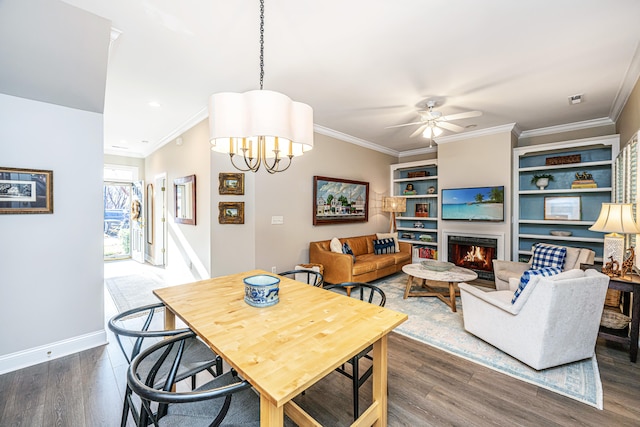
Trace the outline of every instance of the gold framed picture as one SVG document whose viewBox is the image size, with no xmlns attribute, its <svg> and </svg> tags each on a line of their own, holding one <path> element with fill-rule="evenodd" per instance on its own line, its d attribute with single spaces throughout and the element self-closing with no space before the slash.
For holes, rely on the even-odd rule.
<svg viewBox="0 0 640 427">
<path fill-rule="evenodd" d="M 244 224 L 244 202 L 219 202 L 219 224 Z"/>
<path fill-rule="evenodd" d="M 0 167 L 0 214 L 53 214 L 53 172 L 49 170 L 30 169 L 8 168 Z"/>
<path fill-rule="evenodd" d="M 219 173 L 219 195 L 244 195 L 244 173 Z"/>
</svg>

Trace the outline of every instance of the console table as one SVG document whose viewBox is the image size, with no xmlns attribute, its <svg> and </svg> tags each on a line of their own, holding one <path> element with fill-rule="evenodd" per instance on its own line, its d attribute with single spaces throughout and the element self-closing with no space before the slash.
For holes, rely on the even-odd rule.
<svg viewBox="0 0 640 427">
<path fill-rule="evenodd" d="M 630 305 L 628 295 L 627 295 L 623 304 L 623 310 L 624 314 L 629 315 L 629 307 L 631 314 L 630 332 L 629 326 L 618 331 L 606 328 L 600 328 L 599 336 L 608 340 L 629 344 L 630 348 L 630 359 L 634 364 L 637 360 L 638 350 L 638 343 L 640 327 L 640 276 L 634 274 L 630 274 L 624 277 L 610 277 L 609 288 L 625 292 L 632 296 L 632 301 Z"/>
</svg>

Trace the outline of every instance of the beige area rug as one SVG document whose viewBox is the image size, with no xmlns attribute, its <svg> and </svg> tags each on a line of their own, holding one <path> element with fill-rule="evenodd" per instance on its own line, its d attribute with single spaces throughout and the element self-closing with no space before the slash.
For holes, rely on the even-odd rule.
<svg viewBox="0 0 640 427">
<path fill-rule="evenodd" d="M 117 309 L 120 313 L 127 310 L 138 307 L 159 302 L 152 292 L 155 289 L 171 286 L 171 284 L 165 282 L 161 277 L 151 274 L 137 274 L 115 277 L 105 278 L 105 285 L 115 304 Z"/>
</svg>

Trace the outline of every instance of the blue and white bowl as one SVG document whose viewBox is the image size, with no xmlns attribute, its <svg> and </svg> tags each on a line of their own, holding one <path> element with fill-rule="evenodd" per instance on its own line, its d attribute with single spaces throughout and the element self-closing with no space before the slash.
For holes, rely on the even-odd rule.
<svg viewBox="0 0 640 427">
<path fill-rule="evenodd" d="M 268 275 L 255 275 L 243 279 L 245 286 L 245 295 L 244 299 L 247 304 L 256 307 L 266 307 L 274 305 L 279 302 L 279 295 L 278 297 L 280 279 L 276 277 Z"/>
</svg>

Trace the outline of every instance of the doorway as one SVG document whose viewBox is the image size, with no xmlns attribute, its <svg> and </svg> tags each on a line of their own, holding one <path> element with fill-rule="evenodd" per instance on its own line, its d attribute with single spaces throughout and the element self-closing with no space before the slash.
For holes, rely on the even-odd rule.
<svg viewBox="0 0 640 427">
<path fill-rule="evenodd" d="M 132 184 L 128 183 L 105 182 L 103 188 L 104 226 L 103 225 L 104 245 L 104 260 L 125 259 L 131 257 L 131 222 Z"/>
</svg>

